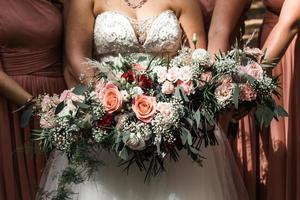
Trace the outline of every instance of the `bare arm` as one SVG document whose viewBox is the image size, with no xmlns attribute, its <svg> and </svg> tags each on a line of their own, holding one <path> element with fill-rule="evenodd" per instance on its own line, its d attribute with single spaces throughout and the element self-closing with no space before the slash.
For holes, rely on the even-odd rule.
<svg viewBox="0 0 300 200">
<path fill-rule="evenodd" d="M 205 48 L 206 50 L 206 37 L 204 28 L 204 24 L 200 6 L 198 0 L 179 0 L 179 6 L 181 9 L 181 11 L 179 19 L 182 27 L 187 37 L 190 47 L 194 47 L 192 40 L 192 37 L 194 33 L 197 35 L 197 48 Z"/>
<path fill-rule="evenodd" d="M 208 51 L 213 54 L 217 53 L 220 51 L 227 51 L 230 47 L 230 38 L 232 34 L 235 29 L 239 19 L 245 7 L 251 0 L 216 0 L 215 7 L 213 13 L 212 19 L 208 35 Z"/>
<path fill-rule="evenodd" d="M 280 14 L 278 23 L 275 26 L 268 37 L 263 47 L 263 49 L 267 49 L 266 56 L 266 58 L 273 59 L 282 57 L 285 51 L 294 37 L 297 33 L 300 28 L 300 4 L 299 0 L 285 0 Z"/>
<path fill-rule="evenodd" d="M 76 83 L 73 81 L 79 82 L 79 78 L 83 73 L 86 77 L 90 77 L 94 75 L 93 70 L 84 64 L 86 58 L 92 58 L 92 52 L 93 30 L 95 18 L 93 12 L 93 4 L 94 4 L 92 0 L 73 0 L 69 2 L 68 15 L 66 25 L 66 43 L 65 48 L 66 64 L 65 75 L 67 80 L 73 80 L 68 83 L 69 86 Z"/>
</svg>

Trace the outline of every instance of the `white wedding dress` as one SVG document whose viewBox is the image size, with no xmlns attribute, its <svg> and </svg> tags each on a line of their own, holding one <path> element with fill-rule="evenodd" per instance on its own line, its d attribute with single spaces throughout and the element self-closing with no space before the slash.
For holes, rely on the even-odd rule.
<svg viewBox="0 0 300 200">
<path fill-rule="evenodd" d="M 220 145 L 214 146 L 202 147 L 200 154 L 207 158 L 203 160 L 203 168 L 192 161 L 186 154 L 186 152 L 180 152 L 181 156 L 178 162 L 166 162 L 166 167 L 167 171 L 162 173 L 160 176 L 153 179 L 148 183 L 144 183 L 145 172 L 140 172 L 135 166 L 130 169 L 129 174 L 122 172 L 122 168 L 118 167 L 119 158 L 114 155 L 107 152 L 99 152 L 102 159 L 106 161 L 106 166 L 100 168 L 99 172 L 92 179 L 72 188 L 76 194 L 71 198 L 75 200 L 247 200 L 248 196 L 231 151 L 228 141 L 222 132 L 217 127 L 215 133 Z M 100 14 L 96 19 L 94 33 L 94 50 L 97 58 L 101 59 L 106 56 L 115 55 L 119 53 L 138 52 L 145 52 L 157 54 L 174 54 L 181 46 L 183 33 L 176 15 L 171 11 L 168 10 L 155 17 L 140 21 L 134 20 L 119 13 L 110 11 Z M 67 164 L 66 158 L 56 151 L 48 161 L 48 167 L 45 171 L 42 187 L 44 191 L 51 191 L 57 187 L 57 181 L 55 178 Z"/>
</svg>

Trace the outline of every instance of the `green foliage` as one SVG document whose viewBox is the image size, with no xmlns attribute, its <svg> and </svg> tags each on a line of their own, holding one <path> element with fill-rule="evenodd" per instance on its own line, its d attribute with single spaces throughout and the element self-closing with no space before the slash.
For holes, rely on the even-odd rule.
<svg viewBox="0 0 300 200">
<path fill-rule="evenodd" d="M 34 107 L 30 106 L 21 114 L 21 127 L 23 128 L 27 126 L 28 125 L 33 114 L 33 108 Z"/>
</svg>

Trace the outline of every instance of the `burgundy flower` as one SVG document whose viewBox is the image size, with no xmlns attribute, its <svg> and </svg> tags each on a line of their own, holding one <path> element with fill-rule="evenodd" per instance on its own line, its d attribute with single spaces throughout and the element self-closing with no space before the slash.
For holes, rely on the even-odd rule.
<svg viewBox="0 0 300 200">
<path fill-rule="evenodd" d="M 134 74 L 132 70 L 130 70 L 127 72 L 122 74 L 121 77 L 125 79 L 129 82 L 133 82 L 135 79 Z"/>
<path fill-rule="evenodd" d="M 112 124 L 112 120 L 113 118 L 112 114 L 106 113 L 108 114 L 106 114 L 99 120 L 98 125 L 100 127 L 108 127 Z"/>
<path fill-rule="evenodd" d="M 152 85 L 152 81 L 149 77 L 145 75 L 141 75 L 139 78 L 139 84 L 138 82 L 139 87 L 144 88 L 150 88 Z"/>
</svg>

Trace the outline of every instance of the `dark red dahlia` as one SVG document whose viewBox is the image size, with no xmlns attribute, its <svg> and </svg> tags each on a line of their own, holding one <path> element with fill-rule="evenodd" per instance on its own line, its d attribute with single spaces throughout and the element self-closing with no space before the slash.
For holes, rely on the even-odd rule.
<svg viewBox="0 0 300 200">
<path fill-rule="evenodd" d="M 113 118 L 112 114 L 107 114 L 109 113 L 106 114 L 102 117 L 103 118 L 99 120 L 98 125 L 100 127 L 109 127 L 112 123 Z"/>
<path fill-rule="evenodd" d="M 133 82 L 135 79 L 135 78 L 134 74 L 132 70 L 130 70 L 127 72 L 122 74 L 121 77 L 125 79 L 129 82 Z"/>
<path fill-rule="evenodd" d="M 141 75 L 139 78 L 139 84 L 138 82 L 139 87 L 144 88 L 150 88 L 152 85 L 152 81 L 149 77 L 145 75 Z"/>
</svg>

